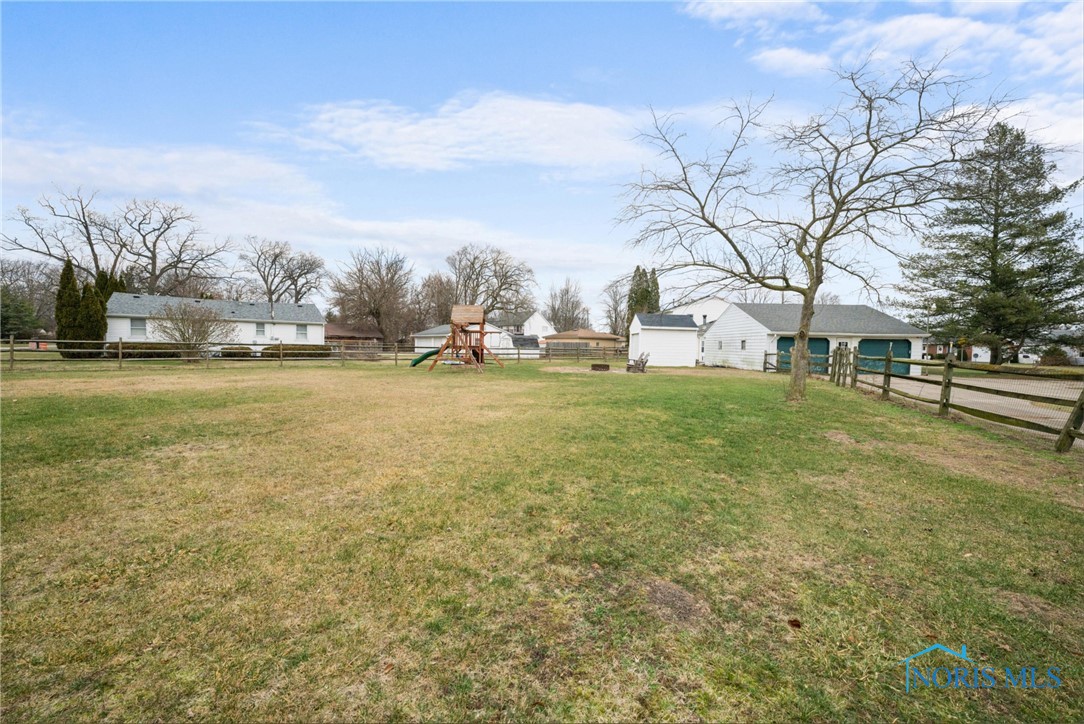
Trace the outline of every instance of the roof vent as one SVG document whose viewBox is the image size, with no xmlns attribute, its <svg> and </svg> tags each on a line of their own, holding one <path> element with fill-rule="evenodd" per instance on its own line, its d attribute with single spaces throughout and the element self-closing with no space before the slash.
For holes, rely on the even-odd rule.
<svg viewBox="0 0 1084 724">
<path fill-rule="evenodd" d="M 194 303 L 198 304 L 202 302 L 203 301 L 199 299 L 195 299 L 194 302 Z"/>
<path fill-rule="evenodd" d="M 140 297 L 140 295 L 132 295 L 132 298 L 135 299 L 139 299 Z"/>
</svg>

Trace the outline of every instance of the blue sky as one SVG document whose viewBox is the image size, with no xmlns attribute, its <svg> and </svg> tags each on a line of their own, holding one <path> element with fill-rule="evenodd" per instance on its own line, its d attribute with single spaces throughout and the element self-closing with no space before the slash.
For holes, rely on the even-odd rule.
<svg viewBox="0 0 1084 724">
<path fill-rule="evenodd" d="M 976 94 L 999 89 L 1016 97 L 1016 121 L 1042 140 L 1069 149 L 1060 159 L 1066 178 L 1081 175 L 1084 146 L 1084 5 L 1077 3 L 473 3 L 2 3 L 3 216 L 54 188 L 99 190 L 104 201 L 153 196 L 183 204 L 198 216 L 209 237 L 265 235 L 323 255 L 334 269 L 352 248 L 382 244 L 407 253 L 420 273 L 442 267 L 445 255 L 471 241 L 495 244 L 528 261 L 538 273 L 539 297 L 567 275 L 579 280 L 592 309 L 605 282 L 650 258 L 625 244 L 635 230 L 613 223 L 623 205 L 621 190 L 653 156 L 637 139 L 650 108 L 682 114 L 682 123 L 700 140 L 727 99 L 774 96 L 773 118 L 803 115 L 833 102 L 838 93 L 828 69 L 870 56 L 886 67 L 908 57 L 933 58 L 951 50 L 951 70 L 984 77 Z M 842 279 L 829 285 L 848 301 L 861 301 L 854 286 Z M 898 278 L 894 261 L 878 261 L 886 283 Z"/>
</svg>

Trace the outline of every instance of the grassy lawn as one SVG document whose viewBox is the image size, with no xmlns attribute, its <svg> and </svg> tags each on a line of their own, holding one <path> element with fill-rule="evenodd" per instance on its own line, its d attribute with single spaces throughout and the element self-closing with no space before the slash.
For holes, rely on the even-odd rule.
<svg viewBox="0 0 1084 724">
<path fill-rule="evenodd" d="M 2 713 L 4 719 L 600 719 L 1079 719 L 1084 718 L 1084 452 L 1057 457 L 1048 438 L 986 432 L 812 380 L 806 405 L 784 403 L 783 377 L 715 370 L 632 375 L 553 372 L 528 362 L 484 373 L 383 366 L 173 368 L 6 374 L 2 386 Z M 966 651 L 977 667 L 1013 667 L 1060 668 L 1060 689 L 904 689 L 903 659 L 935 642 Z M 956 659 L 935 652 L 925 665 L 955 667 Z"/>
</svg>

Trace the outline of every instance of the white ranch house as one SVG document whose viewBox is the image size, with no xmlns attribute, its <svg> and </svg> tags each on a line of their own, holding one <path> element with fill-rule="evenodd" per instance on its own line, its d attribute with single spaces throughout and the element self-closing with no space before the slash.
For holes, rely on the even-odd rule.
<svg viewBox="0 0 1084 724">
<path fill-rule="evenodd" d="M 763 370 L 766 352 L 772 355 L 773 364 L 779 352 L 789 352 L 793 346 L 800 318 L 801 304 L 768 304 L 732 303 L 704 335 L 704 361 L 707 365 Z M 865 305 L 818 305 L 815 309 L 810 332 L 809 347 L 812 354 L 825 355 L 837 347 L 856 348 L 865 356 L 884 356 L 891 346 L 893 358 L 902 359 L 921 357 L 926 332 L 903 321 Z M 921 374 L 918 366 L 896 365 L 898 373 Z M 814 371 L 825 362 L 813 360 Z"/>
<path fill-rule="evenodd" d="M 108 301 L 106 342 L 128 341 L 135 342 L 166 342 L 159 332 L 157 320 L 162 318 L 166 306 L 190 304 L 212 309 L 220 318 L 232 322 L 234 327 L 234 340 L 212 340 L 247 345 L 294 344 L 324 345 L 324 318 L 315 304 L 275 303 L 198 299 L 115 292 Z"/>
<path fill-rule="evenodd" d="M 698 331 L 699 325 L 690 314 L 660 314 L 638 313 L 634 317 L 629 330 L 629 359 L 636 359 L 645 352 L 649 355 L 648 362 L 650 366 L 663 367 L 693 367 L 697 365 L 699 349 Z"/>
</svg>

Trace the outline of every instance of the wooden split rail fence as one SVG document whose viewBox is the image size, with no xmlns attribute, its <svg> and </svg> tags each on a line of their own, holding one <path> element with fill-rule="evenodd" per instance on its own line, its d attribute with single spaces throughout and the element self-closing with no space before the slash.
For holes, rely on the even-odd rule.
<svg viewBox="0 0 1084 724">
<path fill-rule="evenodd" d="M 1070 450 L 1075 440 L 1084 439 L 1084 385 L 1076 392 L 1077 385 L 1084 382 L 1084 370 L 1018 367 L 964 362 L 949 358 L 945 360 L 921 360 L 893 357 L 890 348 L 884 357 L 864 356 L 857 349 L 837 348 L 829 355 L 810 355 L 810 366 L 814 374 L 823 374 L 835 385 L 854 389 L 860 384 L 880 391 L 880 399 L 887 400 L 894 395 L 925 404 L 936 405 L 939 416 L 947 416 L 951 410 L 989 421 L 1056 436 L 1055 450 L 1062 453 Z M 980 408 L 972 399 L 968 405 L 954 398 L 954 391 L 971 392 L 971 398 L 978 401 L 980 395 L 1023 401 L 1051 409 L 1065 410 L 1065 423 L 1058 426 L 1050 424 L 1049 416 L 1040 421 L 1013 414 L 1004 404 L 1000 411 Z M 999 380 L 1031 380 L 1049 387 L 1038 392 L 1012 389 L 1013 384 L 975 384 L 956 374 L 960 370 Z M 764 371 L 789 371 L 790 353 L 765 353 Z M 899 384 L 893 386 L 893 380 L 939 387 L 937 399 L 928 398 Z M 922 367 L 926 370 L 939 370 L 940 374 L 911 375 L 896 371 L 902 365 Z"/>
</svg>

